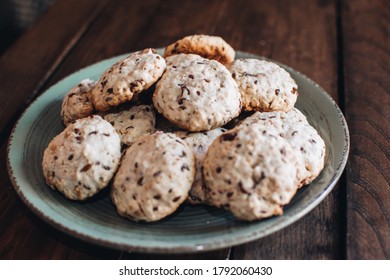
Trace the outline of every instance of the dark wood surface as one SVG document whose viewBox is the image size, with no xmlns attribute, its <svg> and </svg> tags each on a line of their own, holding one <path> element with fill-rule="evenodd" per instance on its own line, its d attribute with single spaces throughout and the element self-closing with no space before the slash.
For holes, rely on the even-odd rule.
<svg viewBox="0 0 390 280">
<path fill-rule="evenodd" d="M 23 36 L 0 57 L 0 160 L 0 259 L 345 259 L 390 259 L 390 189 L 389 184 L 390 156 L 390 79 L 390 6 L 387 0 L 328 1 L 324 0 L 269 1 L 265 0 L 193 1 L 153 0 L 131 1 L 107 0 L 59 0 Z M 8 137 L 16 120 L 32 100 L 50 86 L 76 70 L 106 58 L 148 47 L 162 47 L 184 36 L 199 33 L 221 36 L 236 49 L 269 57 L 299 70 L 320 84 L 339 104 L 346 116 L 351 135 L 351 152 L 346 171 L 339 183 L 320 205 L 294 224 L 267 237 L 242 245 L 215 251 L 193 254 L 167 255 L 147 254 L 114 250 L 86 243 L 62 233 L 43 222 L 30 211 L 17 196 L 9 179 L 6 166 L 6 149 Z"/>
<path fill-rule="evenodd" d="M 343 22 L 342 31 L 345 35 L 343 44 L 344 62 L 344 84 L 345 96 L 344 105 L 351 136 L 351 154 L 346 174 L 347 181 L 346 188 L 347 201 L 346 257 L 352 259 L 390 259 L 390 183 L 390 140 L 390 78 L 390 1 L 365 1 L 359 0 L 344 3 L 342 16 Z"/>
</svg>

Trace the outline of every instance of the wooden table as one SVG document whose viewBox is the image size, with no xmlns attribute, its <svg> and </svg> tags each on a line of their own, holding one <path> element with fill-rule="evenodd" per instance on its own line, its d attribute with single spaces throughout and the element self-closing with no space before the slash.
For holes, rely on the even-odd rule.
<svg viewBox="0 0 390 280">
<path fill-rule="evenodd" d="M 245 0 L 216 1 L 158 0 L 126 1 L 111 0 L 58 0 L 0 59 L 0 238 L 0 259 L 7 259 L 377 259 L 390 259 L 390 124 L 390 78 L 390 1 L 380 0 L 257 1 Z M 8 137 L 15 122 L 26 107 L 47 88 L 74 71 L 106 58 L 148 47 L 162 47 L 184 36 L 199 33 L 221 36 L 235 48 L 275 59 L 304 73 L 322 86 L 336 100 L 346 116 L 351 135 L 351 151 L 346 170 L 339 183 L 327 198 L 310 213 L 292 225 L 272 235 L 250 243 L 217 251 L 178 255 L 156 255 L 113 250 L 85 243 L 60 232 L 39 219 L 21 201 L 12 187 L 6 168 L 6 150 Z"/>
</svg>

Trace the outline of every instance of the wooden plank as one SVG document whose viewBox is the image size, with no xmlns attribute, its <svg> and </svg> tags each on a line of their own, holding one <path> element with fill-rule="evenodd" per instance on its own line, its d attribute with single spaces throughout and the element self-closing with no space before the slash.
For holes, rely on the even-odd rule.
<svg viewBox="0 0 390 280">
<path fill-rule="evenodd" d="M 88 28 L 106 4 L 107 0 L 101 0 L 97 1 L 93 0 L 80 1 L 76 0 L 62 0 L 55 3 L 26 34 L 21 37 L 11 48 L 0 57 L 0 81 L 1 85 L 0 92 L 2 107 L 0 111 L 0 131 L 2 132 L 0 140 L 0 144 L 7 138 L 13 124 L 18 116 L 24 108 L 23 104 L 28 104 L 28 101 L 35 97 L 40 90 L 43 84 L 58 66 L 64 58 L 74 46 L 82 35 Z"/>
<path fill-rule="evenodd" d="M 390 259 L 390 202 L 389 197 L 390 183 L 390 97 L 389 93 L 390 83 L 389 77 L 390 69 L 390 6 L 388 1 L 379 1 L 359 0 L 355 1 L 343 1 L 342 10 L 344 44 L 345 109 L 351 136 L 351 150 L 350 157 L 347 167 L 347 213 L 346 258 L 351 259 Z"/>
<path fill-rule="evenodd" d="M 224 5 L 224 1 L 212 0 L 202 0 L 198 1 L 186 0 L 181 1 L 171 0 L 164 1 L 155 17 L 150 22 L 145 31 L 137 42 L 136 49 L 140 49 L 151 46 L 158 47 L 164 47 L 185 36 L 196 34 L 208 34 L 210 26 L 214 24 L 214 18 L 218 16 L 220 7 Z"/>
<path fill-rule="evenodd" d="M 337 51 L 336 30 L 336 6 L 334 1 L 272 1 L 249 1 L 224 1 L 219 10 L 218 16 L 214 17 L 214 24 L 210 26 L 209 33 L 221 35 L 237 49 L 258 54 L 277 60 L 298 70 L 310 77 L 327 90 L 331 96 L 337 99 Z M 342 257 L 338 247 L 342 245 L 340 227 L 342 220 L 339 195 L 341 190 L 336 187 L 324 201 L 309 214 L 291 226 L 272 235 L 251 243 L 233 248 L 232 253 L 232 259 L 333 259 Z"/>
<path fill-rule="evenodd" d="M 150 47 L 158 48 L 169 44 L 180 38 L 189 34 L 202 33 L 206 32 L 212 17 L 218 5 L 218 1 L 188 1 L 190 0 L 181 1 L 179 6 L 175 0 L 166 1 L 152 0 L 140 1 L 136 3 L 130 1 L 112 0 L 109 4 L 104 12 L 78 44 L 76 49 L 67 58 L 45 87 L 46 88 L 50 86 L 59 80 L 77 70 L 104 59 L 118 55 Z M 188 17 L 189 12 L 195 13 L 193 17 Z"/>
<path fill-rule="evenodd" d="M 45 89 L 66 76 L 82 68 L 107 58 L 137 50 L 135 47 L 138 43 L 140 37 L 142 36 L 150 21 L 158 11 L 161 4 L 159 0 L 152 0 L 138 1 L 135 3 L 131 1 L 112 0 L 100 16 L 93 25 L 78 43 L 77 47 L 70 54 L 47 83 L 44 88 Z"/>
</svg>

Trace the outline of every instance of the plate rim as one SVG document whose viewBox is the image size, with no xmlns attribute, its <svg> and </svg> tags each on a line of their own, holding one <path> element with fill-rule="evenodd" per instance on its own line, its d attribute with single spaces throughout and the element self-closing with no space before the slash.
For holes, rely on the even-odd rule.
<svg viewBox="0 0 390 280">
<path fill-rule="evenodd" d="M 126 250 L 149 253 L 189 253 L 210 251 L 243 244 L 252 241 L 268 236 L 296 222 L 313 210 L 317 206 L 327 197 L 339 180 L 343 173 L 348 160 L 350 149 L 350 136 L 348 126 L 345 117 L 340 108 L 333 98 L 318 84 L 304 74 L 291 67 L 277 61 L 252 53 L 241 51 L 236 51 L 236 54 L 250 58 L 255 58 L 262 59 L 273 62 L 290 71 L 301 76 L 308 82 L 319 90 L 323 96 L 327 98 L 337 112 L 338 122 L 344 133 L 343 149 L 343 156 L 337 167 L 334 171 L 329 183 L 318 196 L 312 198 L 307 206 L 293 216 L 278 224 L 274 225 L 264 233 L 260 230 L 250 232 L 238 237 L 231 236 L 227 239 L 216 243 L 206 243 L 196 246 L 155 246 L 151 247 L 147 246 L 117 242 L 94 237 L 83 233 L 73 229 L 67 225 L 62 224 L 51 217 L 44 213 L 26 197 L 22 190 L 23 187 L 18 185 L 17 179 L 14 174 L 11 161 L 11 150 L 13 143 L 15 134 L 22 120 L 27 112 L 49 91 L 65 80 L 81 71 L 94 67 L 99 64 L 113 60 L 118 60 L 128 55 L 129 53 L 119 55 L 104 59 L 86 66 L 73 72 L 55 83 L 36 97 L 24 110 L 15 123 L 8 139 L 7 146 L 7 158 L 6 162 L 8 174 L 12 184 L 19 197 L 30 210 L 41 219 L 58 230 L 72 237 L 97 245 L 120 250 Z M 156 48 L 156 50 L 161 52 L 162 48 Z"/>
</svg>

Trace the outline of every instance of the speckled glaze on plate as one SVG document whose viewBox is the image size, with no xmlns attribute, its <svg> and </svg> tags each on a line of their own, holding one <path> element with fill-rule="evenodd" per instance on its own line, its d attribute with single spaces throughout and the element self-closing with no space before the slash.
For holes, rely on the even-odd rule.
<svg viewBox="0 0 390 280">
<path fill-rule="evenodd" d="M 319 132 L 324 139 L 327 149 L 325 168 L 317 179 L 308 186 L 301 188 L 290 203 L 284 210 L 284 215 L 250 223 L 239 221 L 226 211 L 206 206 L 183 205 L 177 212 L 161 221 L 152 223 L 137 223 L 124 219 L 118 215 L 109 197 L 109 190 L 104 191 L 86 202 L 77 202 L 69 200 L 47 186 L 43 177 L 41 164 L 43 152 L 52 138 L 63 130 L 60 115 L 61 101 L 66 92 L 81 80 L 86 78 L 97 79 L 103 71 L 124 56 L 119 56 L 99 62 L 70 75 L 47 90 L 28 107 L 16 124 L 9 139 L 7 163 L 10 177 L 17 193 L 33 212 L 50 224 L 67 233 L 86 241 L 117 249 L 147 252 L 174 253 L 212 250 L 244 243 L 263 237 L 279 230 L 298 220 L 321 202 L 330 192 L 343 172 L 349 152 L 349 135 L 347 125 L 343 115 L 338 106 L 325 91 L 307 77 L 288 67 L 282 65 L 297 82 L 300 94 L 296 105 L 307 117 L 309 121 Z M 237 51 L 236 58 L 246 57 L 263 58 L 258 56 Z"/>
</svg>

